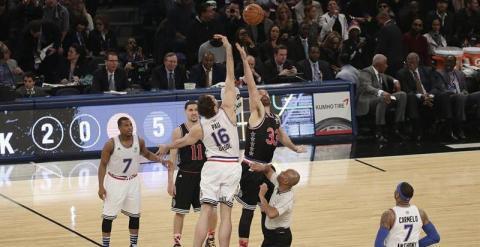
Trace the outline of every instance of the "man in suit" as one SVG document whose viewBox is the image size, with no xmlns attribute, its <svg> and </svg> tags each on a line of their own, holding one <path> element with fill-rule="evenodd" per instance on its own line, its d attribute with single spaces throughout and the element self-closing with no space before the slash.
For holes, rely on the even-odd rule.
<svg viewBox="0 0 480 247">
<path fill-rule="evenodd" d="M 436 9 L 429 11 L 426 17 L 425 27 L 427 31 L 431 30 L 433 20 L 439 18 L 441 27 L 440 32 L 450 43 L 452 39 L 454 27 L 454 18 L 455 18 L 454 14 L 448 11 L 449 0 L 436 0 Z"/>
<path fill-rule="evenodd" d="M 466 119 L 465 108 L 471 106 L 477 106 L 476 118 L 480 119 L 480 92 L 476 92 L 471 94 L 466 90 L 466 80 L 465 75 L 462 71 L 455 69 L 456 61 L 456 57 L 451 55 L 446 58 L 445 64 L 445 68 L 438 70 L 433 73 L 433 80 L 434 84 L 432 92 L 435 96 L 435 99 L 440 106 L 442 118 L 446 119 L 448 126 L 448 137 L 452 140 L 464 139 L 466 138 L 462 128 L 462 124 Z"/>
<path fill-rule="evenodd" d="M 297 75 L 297 70 L 295 67 L 293 62 L 287 59 L 288 51 L 287 47 L 283 45 L 279 45 L 274 48 L 274 58 L 266 61 L 264 66 L 265 68 L 265 76 L 264 76 L 266 84 L 271 84 L 278 83 L 284 81 L 286 77 L 291 77 Z"/>
<path fill-rule="evenodd" d="M 151 88 L 158 89 L 167 90 L 184 89 L 184 83 L 187 82 L 186 71 L 182 66 L 178 66 L 178 60 L 176 54 L 172 52 L 170 52 L 164 55 L 163 64 L 153 69 L 151 79 Z"/>
<path fill-rule="evenodd" d="M 33 74 L 29 72 L 28 72 L 24 74 L 24 85 L 16 90 L 17 97 L 43 97 L 48 95 L 41 87 L 35 86 L 35 83 Z"/>
<path fill-rule="evenodd" d="M 252 55 L 247 55 L 247 59 L 248 63 L 253 75 L 254 79 L 254 80 L 257 85 L 262 83 L 262 77 L 263 71 L 261 63 L 261 61 L 259 62 L 256 61 L 255 57 L 251 56 Z M 244 77 L 243 64 L 244 63 L 238 63 L 236 68 L 235 71 L 235 75 L 239 80 L 243 82 Z"/>
<path fill-rule="evenodd" d="M 416 141 L 420 141 L 422 136 L 422 126 L 425 121 L 425 114 L 420 114 L 420 109 L 423 112 L 433 113 L 434 100 L 434 96 L 431 92 L 432 88 L 429 72 L 426 67 L 419 66 L 420 58 L 418 54 L 412 52 L 407 55 L 406 63 L 406 67 L 402 68 L 397 74 L 397 78 L 400 80 L 402 91 L 407 92 L 407 113 L 413 123 L 414 131 L 414 138 Z"/>
<path fill-rule="evenodd" d="M 320 48 L 316 45 L 310 45 L 308 53 L 308 59 L 301 60 L 297 65 L 299 73 L 300 72 L 304 74 L 299 76 L 309 81 L 313 81 L 332 80 L 334 79 L 334 75 L 329 63 L 320 59 Z"/>
<path fill-rule="evenodd" d="M 202 62 L 192 67 L 190 71 L 190 81 L 196 83 L 196 87 L 201 88 L 207 88 L 219 82 L 224 82 L 226 77 L 226 69 L 223 64 L 215 63 L 215 59 L 214 54 L 210 52 L 206 52 L 203 57 Z"/>
<path fill-rule="evenodd" d="M 375 54 L 383 54 L 388 58 L 389 64 L 388 68 L 386 72 L 389 75 L 394 76 L 398 70 L 402 68 L 402 63 L 404 56 L 402 39 L 403 35 L 400 29 L 397 25 L 394 20 L 392 20 L 388 12 L 380 12 L 377 16 L 377 20 L 381 28 L 377 34 L 377 45 L 375 49 Z"/>
<path fill-rule="evenodd" d="M 118 64 L 119 60 L 116 52 L 111 51 L 106 53 L 105 68 L 101 68 L 94 72 L 92 86 L 92 92 L 117 91 L 123 91 L 129 86 L 128 83 L 126 73 L 122 68 L 119 68 Z"/>
<path fill-rule="evenodd" d="M 302 60 L 307 59 L 308 57 L 309 46 L 310 46 L 315 43 L 316 39 L 313 37 L 309 37 L 309 29 L 310 27 L 308 23 L 302 23 L 300 27 L 300 31 L 299 34 L 289 41 L 288 48 L 289 52 L 287 57 L 295 62 L 298 62 Z"/>
<path fill-rule="evenodd" d="M 381 54 L 376 54 L 373 58 L 372 65 L 360 71 L 359 78 L 358 98 L 357 107 L 357 115 L 360 116 L 368 114 L 370 112 L 375 112 L 376 134 L 377 141 L 386 142 L 385 133 L 385 116 L 387 108 L 391 107 L 395 107 L 395 117 L 394 134 L 403 140 L 404 138 L 399 129 L 405 118 L 405 113 L 407 96 L 405 92 L 400 91 L 400 84 L 398 80 L 388 75 L 384 74 L 388 66 L 387 63 L 387 57 Z"/>
</svg>

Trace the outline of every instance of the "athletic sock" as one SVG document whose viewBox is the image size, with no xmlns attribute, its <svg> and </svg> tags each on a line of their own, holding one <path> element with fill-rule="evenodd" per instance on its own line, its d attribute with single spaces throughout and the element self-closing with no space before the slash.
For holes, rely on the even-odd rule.
<svg viewBox="0 0 480 247">
<path fill-rule="evenodd" d="M 215 231 L 208 231 L 208 238 L 214 238 L 215 236 Z"/>
<path fill-rule="evenodd" d="M 138 239 L 138 235 L 136 235 L 130 234 L 130 242 L 132 246 L 136 246 L 137 244 Z"/>
<path fill-rule="evenodd" d="M 181 244 L 181 234 L 174 234 L 173 238 L 174 240 L 174 244 L 182 245 Z"/>
<path fill-rule="evenodd" d="M 102 237 L 102 241 L 103 245 L 101 246 L 105 247 L 109 247 L 110 245 L 110 237 Z"/>
<path fill-rule="evenodd" d="M 248 240 L 239 240 L 239 247 L 248 247 Z"/>
</svg>

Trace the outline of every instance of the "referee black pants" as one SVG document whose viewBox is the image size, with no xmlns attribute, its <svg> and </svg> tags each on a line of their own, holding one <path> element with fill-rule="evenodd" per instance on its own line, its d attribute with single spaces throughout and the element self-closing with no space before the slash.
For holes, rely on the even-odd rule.
<svg viewBox="0 0 480 247">
<path fill-rule="evenodd" d="M 290 247 L 292 242 L 292 236 L 290 228 L 278 228 L 274 230 L 270 230 L 265 228 L 264 231 L 264 240 L 261 246 L 262 247 Z"/>
</svg>

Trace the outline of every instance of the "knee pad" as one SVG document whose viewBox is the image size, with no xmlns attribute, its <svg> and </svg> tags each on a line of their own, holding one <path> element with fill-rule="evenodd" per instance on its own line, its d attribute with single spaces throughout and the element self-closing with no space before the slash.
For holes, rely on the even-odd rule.
<svg viewBox="0 0 480 247">
<path fill-rule="evenodd" d="M 112 226 L 112 220 L 107 219 L 103 219 L 102 224 L 102 232 L 109 233 L 111 232 Z"/>
<path fill-rule="evenodd" d="M 238 233 L 240 238 L 249 238 L 251 223 L 254 215 L 254 211 L 253 210 L 243 209 L 242 212 L 240 220 L 239 225 Z"/>
<path fill-rule="evenodd" d="M 139 229 L 139 217 L 129 217 L 129 229 Z"/>
</svg>

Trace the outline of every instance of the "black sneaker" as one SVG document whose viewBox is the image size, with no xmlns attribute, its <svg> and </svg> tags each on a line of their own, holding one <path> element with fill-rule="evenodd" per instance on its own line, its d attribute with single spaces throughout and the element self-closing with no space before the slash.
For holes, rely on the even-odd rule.
<svg viewBox="0 0 480 247">
<path fill-rule="evenodd" d="M 207 238 L 206 242 L 205 243 L 205 247 L 216 247 L 215 243 L 215 239 L 213 238 Z"/>
<path fill-rule="evenodd" d="M 181 247 L 181 245 L 179 244 L 174 244 L 174 246 L 172 247 Z"/>
</svg>

